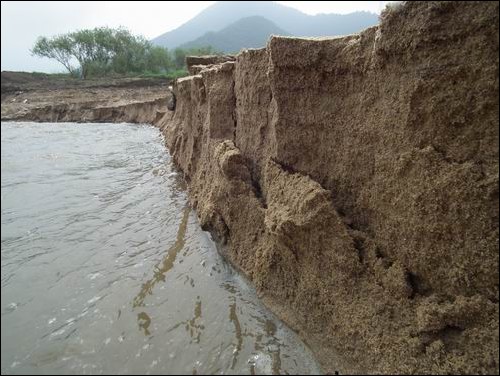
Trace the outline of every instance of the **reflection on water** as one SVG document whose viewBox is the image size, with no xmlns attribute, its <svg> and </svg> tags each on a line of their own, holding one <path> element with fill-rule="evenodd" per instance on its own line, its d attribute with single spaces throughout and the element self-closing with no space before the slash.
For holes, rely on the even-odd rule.
<svg viewBox="0 0 500 376">
<path fill-rule="evenodd" d="M 168 249 L 160 266 L 155 266 L 153 278 L 144 283 L 138 295 L 134 298 L 133 307 L 144 306 L 144 300 L 147 295 L 152 295 L 154 286 L 159 282 L 165 282 L 165 274 L 173 268 L 178 253 L 184 247 L 187 224 L 190 208 L 186 206 L 177 234 L 175 243 Z"/>
<path fill-rule="evenodd" d="M 151 319 L 146 312 L 140 312 L 138 315 L 138 319 L 139 327 L 144 330 L 144 334 L 146 335 L 150 335 L 150 333 L 148 329 L 150 325 L 151 321 Z"/>
<path fill-rule="evenodd" d="M 219 257 L 211 240 L 200 228 L 195 215 L 188 207 L 183 185 L 171 165 L 159 133 L 155 128 L 135 125 L 2 123 L 1 224 L 1 368 L 2 374 L 92 374 L 107 373 L 146 374 L 276 374 L 319 373 L 318 369 L 308 350 L 297 337 L 260 304 L 254 291 Z"/>
<path fill-rule="evenodd" d="M 236 363 L 238 359 L 238 356 L 241 350 L 243 342 L 242 336 L 241 325 L 238 318 L 236 311 L 236 302 L 235 302 L 230 305 L 230 310 L 229 317 L 230 321 L 234 324 L 236 339 L 237 342 L 236 347 L 233 353 L 233 361 L 232 359 L 231 369 L 234 370 Z"/>
</svg>

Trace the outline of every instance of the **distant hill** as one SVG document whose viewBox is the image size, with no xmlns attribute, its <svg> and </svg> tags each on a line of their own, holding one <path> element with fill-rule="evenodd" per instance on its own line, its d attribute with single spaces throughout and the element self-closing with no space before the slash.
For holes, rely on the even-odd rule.
<svg viewBox="0 0 500 376">
<path fill-rule="evenodd" d="M 239 20 L 233 23 L 221 30 L 216 32 L 211 31 L 206 33 L 202 36 L 190 42 L 180 45 L 181 48 L 190 48 L 208 46 L 212 46 L 215 50 L 229 53 L 238 52 L 243 48 L 256 48 L 265 46 L 267 41 L 271 35 L 290 35 L 289 33 L 281 29 L 277 25 L 265 18 L 260 16 L 251 16 Z"/>
<path fill-rule="evenodd" d="M 153 43 L 164 47 L 173 48 L 196 40 L 201 37 L 207 37 L 206 33 L 211 32 L 216 33 L 233 24 L 243 18 L 254 16 L 264 17 L 289 35 L 298 36 L 334 36 L 354 33 L 378 23 L 378 15 L 367 12 L 355 12 L 347 15 L 331 14 L 321 14 L 313 16 L 305 14 L 295 9 L 274 2 L 262 1 L 222 1 L 214 4 L 178 28 L 154 38 Z M 255 34 L 259 30 L 253 30 Z"/>
</svg>

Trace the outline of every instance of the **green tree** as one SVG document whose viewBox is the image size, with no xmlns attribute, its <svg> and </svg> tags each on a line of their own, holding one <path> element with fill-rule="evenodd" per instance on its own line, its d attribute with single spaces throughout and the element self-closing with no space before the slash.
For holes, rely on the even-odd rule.
<svg viewBox="0 0 500 376">
<path fill-rule="evenodd" d="M 53 58 L 62 64 L 72 74 L 79 72 L 82 78 L 86 78 L 90 75 L 104 75 L 110 73 L 126 74 L 143 72 L 147 69 L 153 71 L 167 71 L 170 66 L 170 59 L 167 51 L 159 47 L 155 47 L 142 36 L 134 36 L 127 30 L 123 28 L 114 29 L 105 27 L 81 30 L 50 38 L 40 37 L 35 44 L 32 50 L 32 54 L 43 57 Z"/>
<path fill-rule="evenodd" d="M 153 73 L 159 73 L 168 72 L 172 67 L 173 63 L 167 49 L 157 46 L 151 46 L 147 54 L 146 63 L 146 69 Z"/>
<path fill-rule="evenodd" d="M 143 72 L 146 68 L 147 56 L 151 48 L 151 43 L 141 36 L 132 36 L 127 30 L 119 29 L 114 36 L 112 43 L 113 59 L 111 66 L 113 72 L 122 74 Z"/>
<path fill-rule="evenodd" d="M 45 37 L 39 38 L 31 51 L 33 55 L 55 59 L 59 62 L 73 75 L 77 74 L 84 79 L 90 76 L 101 76 L 111 74 L 143 74 L 148 72 L 155 74 L 170 74 L 172 78 L 186 74 L 185 57 L 189 55 L 209 55 L 218 53 L 211 47 L 185 49 L 177 48 L 171 53 L 163 47 L 155 46 L 143 37 L 131 34 L 127 29 L 121 28 L 114 29 L 106 27 L 98 28 L 81 30 L 49 38 Z"/>
<path fill-rule="evenodd" d="M 175 67 L 176 69 L 180 69 L 185 68 L 185 64 L 186 50 L 180 48 L 176 48 L 174 51 L 174 61 Z"/>
<path fill-rule="evenodd" d="M 32 50 L 32 54 L 43 57 L 54 59 L 63 65 L 72 76 L 76 72 L 76 68 L 71 63 L 73 56 L 73 42 L 68 35 L 63 35 L 49 39 L 45 37 L 39 37 Z"/>
</svg>

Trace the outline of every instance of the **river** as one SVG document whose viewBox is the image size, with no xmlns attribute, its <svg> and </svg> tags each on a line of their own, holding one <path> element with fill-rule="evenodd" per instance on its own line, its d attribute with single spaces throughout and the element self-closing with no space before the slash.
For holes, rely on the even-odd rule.
<svg viewBox="0 0 500 376">
<path fill-rule="evenodd" d="M 315 374 L 320 372 L 309 350 L 298 337 L 260 303 L 253 288 L 220 257 L 209 235 L 200 229 L 195 213 L 189 207 L 183 183 L 172 165 L 161 134 L 156 128 L 145 125 L 118 124 L 28 123 L 19 122 L 1 124 L 1 368 L 2 374 L 263 374 Z"/>
</svg>

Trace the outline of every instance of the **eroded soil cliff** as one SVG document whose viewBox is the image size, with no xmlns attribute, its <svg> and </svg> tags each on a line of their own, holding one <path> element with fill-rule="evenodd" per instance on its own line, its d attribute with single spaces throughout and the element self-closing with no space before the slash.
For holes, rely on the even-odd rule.
<svg viewBox="0 0 500 376">
<path fill-rule="evenodd" d="M 273 37 L 265 49 L 243 51 L 234 60 L 205 66 L 198 58 L 192 75 L 176 81 L 177 109 L 159 121 L 176 164 L 182 169 L 188 183 L 191 201 L 203 224 L 219 241 L 223 254 L 253 282 L 266 302 L 307 340 L 328 372 L 498 373 L 499 334 L 498 329 L 498 45 L 498 2 L 409 2 L 383 14 L 380 25 L 356 35 L 333 39 L 304 39 Z"/>
<path fill-rule="evenodd" d="M 157 111 L 167 111 L 166 105 L 169 95 L 167 79 L 115 78 L 101 78 L 82 80 L 47 75 L 18 72 L 2 72 L 1 95 L 2 93 L 1 114 L 1 120 L 22 120 L 58 122 L 116 122 L 153 123 L 157 118 Z"/>
</svg>

